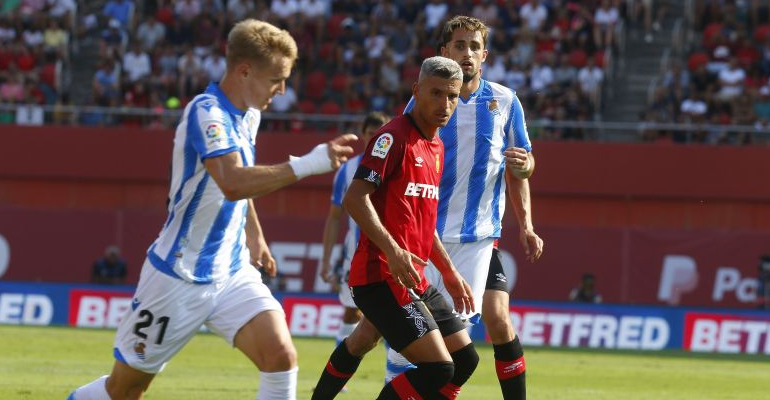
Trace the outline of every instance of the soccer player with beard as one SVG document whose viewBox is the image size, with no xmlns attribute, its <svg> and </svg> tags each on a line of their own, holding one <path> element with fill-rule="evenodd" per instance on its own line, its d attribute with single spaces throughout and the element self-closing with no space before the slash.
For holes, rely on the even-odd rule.
<svg viewBox="0 0 770 400">
<path fill-rule="evenodd" d="M 460 277 L 439 241 L 435 231 L 439 193 L 438 187 L 443 167 L 443 145 L 437 135 L 438 128 L 447 124 L 457 104 L 462 80 L 462 71 L 457 63 L 444 57 L 431 57 L 423 62 L 418 82 L 413 86 L 414 106 L 409 113 L 397 117 L 381 128 L 369 144 L 343 203 L 348 212 L 358 224 L 362 233 L 352 264 L 349 282 L 354 300 L 365 317 L 351 334 L 333 352 L 313 393 L 312 400 L 332 399 L 356 370 L 364 354 L 373 348 L 382 336 L 416 366 L 396 377 L 384 387 L 377 398 L 383 400 L 456 398 L 462 385 L 470 378 L 478 362 L 478 355 L 460 318 L 424 276 L 423 270 L 429 258 L 442 275 L 444 283 L 456 310 L 472 312 L 474 302 L 467 283 Z"/>
<path fill-rule="evenodd" d="M 500 237 L 506 190 L 519 226 L 519 238 L 529 262 L 535 262 L 543 252 L 543 241 L 534 231 L 531 214 L 531 203 L 528 179 L 534 170 L 534 159 L 521 103 L 512 89 L 481 78 L 481 66 L 489 52 L 486 48 L 488 29 L 479 19 L 465 16 L 457 16 L 445 23 L 442 31 L 440 51 L 442 55 L 458 62 L 464 72 L 459 103 L 451 119 L 438 133 L 445 145 L 445 170 L 441 181 L 437 232 L 453 263 L 472 289 L 476 302 L 475 309 L 479 310 L 493 345 L 497 374 L 505 400 L 522 400 L 526 398 L 525 365 L 522 346 L 512 326 L 509 311 L 509 294 L 497 244 Z M 441 275 L 430 266 L 426 271 L 426 277 L 447 297 Z M 388 351 L 388 368 L 405 363 L 392 351 Z M 465 313 L 464 317 L 472 323 L 478 316 Z"/>
</svg>

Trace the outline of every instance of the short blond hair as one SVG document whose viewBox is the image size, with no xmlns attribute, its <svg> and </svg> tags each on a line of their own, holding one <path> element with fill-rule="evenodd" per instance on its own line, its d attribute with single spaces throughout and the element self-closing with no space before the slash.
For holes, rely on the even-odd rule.
<svg viewBox="0 0 770 400">
<path fill-rule="evenodd" d="M 297 44 L 288 31 L 280 29 L 269 23 L 253 19 L 247 19 L 237 23 L 231 30 L 228 35 L 226 59 L 229 68 L 234 67 L 238 62 L 251 61 L 261 66 L 270 64 L 274 56 L 283 56 L 290 59 L 293 66 L 298 54 Z"/>
</svg>

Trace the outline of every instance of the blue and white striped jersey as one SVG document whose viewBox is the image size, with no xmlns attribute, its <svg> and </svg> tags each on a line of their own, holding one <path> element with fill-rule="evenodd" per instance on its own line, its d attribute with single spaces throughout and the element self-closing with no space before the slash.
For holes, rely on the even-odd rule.
<svg viewBox="0 0 770 400">
<path fill-rule="evenodd" d="M 172 159 L 171 182 L 169 193 L 169 215 L 158 237 L 148 250 L 148 257 L 153 266 L 162 272 L 185 281 L 202 284 L 220 281 L 227 278 L 242 267 L 250 264 L 250 255 L 245 243 L 245 228 L 248 200 L 228 201 L 216 183 L 207 172 L 203 163 L 205 159 L 239 151 L 243 165 L 253 166 L 255 161 L 255 141 L 261 115 L 258 110 L 251 109 L 244 113 L 229 101 L 216 83 L 211 83 L 203 94 L 196 96 L 187 106 L 176 130 Z"/>
<path fill-rule="evenodd" d="M 461 98 L 455 111 L 447 125 L 438 131 L 445 148 L 444 169 L 439 191 L 440 195 L 438 211 L 437 231 L 442 242 L 461 243 L 478 241 L 489 237 L 499 238 L 501 234 L 501 222 L 505 207 L 504 150 L 512 146 L 520 147 L 532 152 L 522 106 L 514 91 L 502 85 L 481 79 L 479 88 L 466 100 Z M 412 98 L 404 111 L 410 111 L 414 103 Z"/>
<path fill-rule="evenodd" d="M 334 177 L 332 195 L 331 200 L 332 204 L 337 206 L 342 207 L 342 202 L 350 184 L 358 168 L 363 154 L 350 159 L 339 168 Z M 343 250 L 346 258 L 352 258 L 357 246 L 360 234 L 360 230 L 352 217 L 348 216 L 348 230 L 345 236 Z"/>
</svg>

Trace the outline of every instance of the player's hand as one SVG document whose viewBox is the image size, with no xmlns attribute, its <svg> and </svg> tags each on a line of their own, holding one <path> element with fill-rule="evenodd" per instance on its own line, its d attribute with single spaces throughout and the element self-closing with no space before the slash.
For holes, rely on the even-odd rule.
<svg viewBox="0 0 770 400">
<path fill-rule="evenodd" d="M 524 148 L 514 147 L 508 147 L 504 152 L 506 167 L 507 168 L 511 169 L 520 174 L 523 174 L 529 171 L 531 162 L 530 159 L 529 154 Z"/>
<path fill-rule="evenodd" d="M 331 266 L 329 263 L 324 262 L 322 265 L 321 269 L 319 272 L 319 274 L 323 281 L 330 284 L 334 275 L 331 270 Z"/>
<path fill-rule="evenodd" d="M 267 275 L 272 277 L 276 276 L 277 268 L 276 262 L 272 255 L 268 246 L 263 238 L 261 238 L 252 245 L 249 248 L 251 255 L 251 263 L 258 268 L 262 268 Z"/>
<path fill-rule="evenodd" d="M 475 304 L 472 291 L 468 283 L 459 274 L 456 269 L 452 269 L 451 271 L 442 275 L 443 281 L 447 291 L 453 299 L 455 311 L 468 314 L 475 312 Z"/>
<path fill-rule="evenodd" d="M 341 164 L 347 161 L 350 156 L 354 154 L 354 149 L 349 145 L 358 140 L 358 137 L 354 134 L 347 133 L 339 136 L 327 143 L 328 156 L 331 161 L 331 165 L 333 169 L 339 168 Z"/>
<path fill-rule="evenodd" d="M 416 264 L 424 267 L 427 265 L 427 261 L 421 259 L 416 255 L 403 249 L 398 249 L 395 254 L 387 257 L 388 261 L 388 266 L 392 276 L 396 282 L 408 288 L 415 288 L 421 281 L 419 274 L 414 266 Z"/>
<path fill-rule="evenodd" d="M 526 258 L 529 262 L 533 263 L 539 259 L 542 254 L 544 245 L 543 241 L 533 230 L 523 229 L 520 231 L 519 238 L 522 245 L 524 249 Z"/>
</svg>

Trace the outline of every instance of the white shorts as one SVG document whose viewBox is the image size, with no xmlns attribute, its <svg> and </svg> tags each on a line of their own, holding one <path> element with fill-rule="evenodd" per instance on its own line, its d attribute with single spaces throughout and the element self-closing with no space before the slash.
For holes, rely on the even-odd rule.
<svg viewBox="0 0 770 400">
<path fill-rule="evenodd" d="M 483 300 L 494 243 L 494 238 L 487 238 L 476 242 L 464 243 L 442 243 L 459 274 L 469 283 L 473 293 L 476 313 L 464 313 L 460 316 L 466 320 L 473 315 L 481 313 Z M 454 302 L 446 289 L 441 275 L 431 262 L 425 269 L 426 278 L 445 298 L 448 303 L 454 307 Z"/>
<path fill-rule="evenodd" d="M 116 336 L 114 354 L 115 358 L 138 370 L 153 374 L 160 372 L 166 364 L 204 325 L 233 345 L 236 332 L 255 316 L 263 311 L 276 310 L 283 312 L 281 305 L 272 295 L 267 286 L 262 282 L 260 273 L 252 266 L 245 266 L 224 282 L 208 284 L 195 284 L 171 277 L 159 271 L 145 260 L 136 292 L 132 301 L 132 307 L 119 325 Z"/>
<path fill-rule="evenodd" d="M 339 291 L 338 295 L 340 303 L 344 306 L 350 308 L 357 308 L 352 296 L 350 288 L 348 284 L 348 279 L 351 266 L 352 258 L 346 257 L 343 262 L 342 272 L 341 270 L 342 275 L 340 278 L 340 284 Z"/>
</svg>

